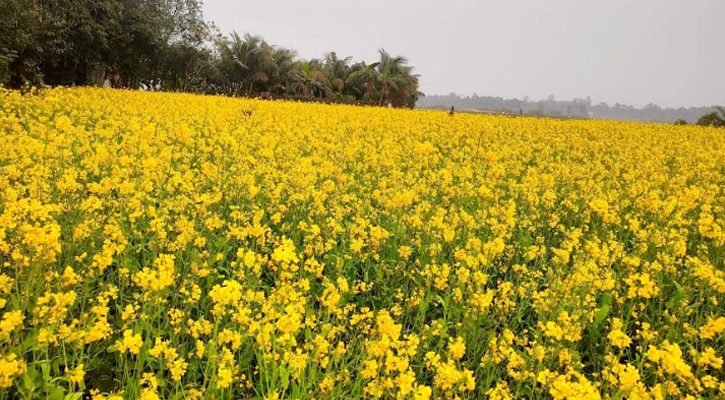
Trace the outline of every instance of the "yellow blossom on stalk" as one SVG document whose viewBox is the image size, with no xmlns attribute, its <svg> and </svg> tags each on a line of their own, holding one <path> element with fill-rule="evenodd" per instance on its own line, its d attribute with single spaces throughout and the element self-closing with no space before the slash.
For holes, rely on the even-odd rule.
<svg viewBox="0 0 725 400">
<path fill-rule="evenodd" d="M 432 390 L 429 386 L 421 385 L 415 389 L 413 396 L 413 400 L 428 400 L 431 398 Z"/>
<path fill-rule="evenodd" d="M 637 399 L 645 399 L 650 398 L 650 396 L 645 385 L 641 381 L 641 376 L 638 369 L 634 366 L 630 364 L 617 364 L 611 367 L 611 375 L 608 371 L 604 375 L 609 378 L 610 382 L 615 385 L 618 385 L 619 389 L 630 398 Z"/>
<path fill-rule="evenodd" d="M 554 119 L 319 104 L 151 91 L 56 87 L 18 91 L 0 88 L 0 326 L 0 397 L 57 396 L 59 390 L 38 387 L 39 382 L 59 382 L 76 391 L 99 374 L 118 378 L 89 391 L 91 399 L 219 399 L 239 396 L 333 398 L 340 397 L 406 400 L 508 398 L 597 399 L 603 397 L 650 400 L 712 398 L 723 396 L 725 273 L 721 264 L 725 241 L 725 159 L 722 130 L 709 127 L 587 119 Z M 588 107 L 574 100 L 572 109 Z"/>
<path fill-rule="evenodd" d="M 171 373 L 172 380 L 178 382 L 182 379 L 187 369 L 188 364 L 185 360 L 181 358 L 177 358 L 172 361 L 169 368 Z"/>
<path fill-rule="evenodd" d="M 553 254 L 552 261 L 553 263 L 558 264 L 565 264 L 569 263 L 570 259 L 570 252 L 566 249 L 552 248 L 551 250 Z"/>
<path fill-rule="evenodd" d="M 243 263 L 244 262 L 245 267 L 249 268 L 253 267 L 256 261 L 256 254 L 252 251 L 251 250 L 244 253 Z"/>
<path fill-rule="evenodd" d="M 67 266 L 63 272 L 62 276 L 63 282 L 62 286 L 65 287 L 73 285 L 80 281 L 80 278 L 70 266 Z"/>
<path fill-rule="evenodd" d="M 553 374 L 545 378 L 541 379 L 549 389 L 549 394 L 556 400 L 581 400 L 590 399 L 594 400 L 601 399 L 601 396 L 595 385 L 593 384 L 582 375 L 575 372 L 570 372 L 570 374 L 562 375 Z"/>
<path fill-rule="evenodd" d="M 607 201 L 603 199 L 595 199 L 590 202 L 589 205 L 594 212 L 598 214 L 604 215 L 608 212 L 609 208 L 609 205 Z"/>
<path fill-rule="evenodd" d="M 449 353 L 451 358 L 455 360 L 462 358 L 465 352 L 466 348 L 463 338 L 459 336 L 459 337 L 450 340 L 448 346 Z"/>
<path fill-rule="evenodd" d="M 361 374 L 364 378 L 368 379 L 372 379 L 376 377 L 378 373 L 378 368 L 379 368 L 378 364 L 376 360 L 369 360 L 364 362 L 364 366 L 362 370 L 361 369 Z"/>
<path fill-rule="evenodd" d="M 301 349 L 298 349 L 296 352 L 288 355 L 288 362 L 293 375 L 296 379 L 300 379 L 302 373 L 307 366 L 308 354 L 303 353 Z"/>
<path fill-rule="evenodd" d="M 462 391 L 472 391 L 475 387 L 475 379 L 472 371 L 465 369 L 459 369 L 452 359 L 445 363 L 440 361 L 434 353 L 429 353 L 426 358 L 431 366 L 435 371 L 434 384 L 446 393 L 455 389 Z"/>
<path fill-rule="evenodd" d="M 566 340 L 574 342 L 579 340 L 581 337 L 577 326 L 567 311 L 561 311 L 557 317 L 556 321 L 549 321 L 545 324 L 539 323 L 539 326 L 543 331 L 545 335 L 556 340 Z"/>
<path fill-rule="evenodd" d="M 723 365 L 723 358 L 718 356 L 716 351 L 713 347 L 708 347 L 696 357 L 696 364 L 703 366 L 709 366 L 716 370 L 721 370 Z"/>
<path fill-rule="evenodd" d="M 509 400 L 513 399 L 512 395 L 509 389 L 508 383 L 506 381 L 502 381 L 498 383 L 497 382 L 496 386 L 488 390 L 485 394 L 492 400 Z"/>
<path fill-rule="evenodd" d="M 647 359 L 662 366 L 662 367 L 666 372 L 675 376 L 683 383 L 692 383 L 693 374 L 691 368 L 682 357 L 682 351 L 678 345 L 665 340 L 660 346 L 650 346 L 646 353 Z"/>
<path fill-rule="evenodd" d="M 721 317 L 714 319 L 708 317 L 707 323 L 702 326 L 699 331 L 701 338 L 706 339 L 711 339 L 725 331 L 725 317 Z"/>
<path fill-rule="evenodd" d="M 632 298 L 641 297 L 647 299 L 654 297 L 658 294 L 660 290 L 651 278 L 650 274 L 646 273 L 641 274 L 634 274 L 625 280 L 629 287 L 627 297 Z"/>
<path fill-rule="evenodd" d="M 343 277 L 339 277 L 336 282 L 339 290 L 340 292 L 344 293 L 349 291 L 349 285 L 347 280 Z"/>
<path fill-rule="evenodd" d="M 27 368 L 25 362 L 14 354 L 10 353 L 11 354 L 0 356 L 0 388 L 6 388 L 11 386 L 14 378 L 22 376 L 25 372 Z"/>
<path fill-rule="evenodd" d="M 146 267 L 134 275 L 134 281 L 137 285 L 145 290 L 152 292 L 159 291 L 172 285 L 175 277 L 174 268 L 174 264 L 175 256 L 168 254 L 160 254 L 154 262 L 153 268 Z"/>
<path fill-rule="evenodd" d="M 5 313 L 0 321 L 0 340 L 6 340 L 12 331 L 14 330 L 22 324 L 24 318 L 22 312 L 18 310 Z"/>
<path fill-rule="evenodd" d="M 412 371 L 408 370 L 400 373 L 395 380 L 395 382 L 401 396 L 406 396 L 412 392 L 413 392 L 414 388 L 415 379 L 415 375 Z"/>
<path fill-rule="evenodd" d="M 78 364 L 72 371 L 69 379 L 72 383 L 77 384 L 83 382 L 85 375 L 84 364 Z"/>
<path fill-rule="evenodd" d="M 223 389 L 228 387 L 233 383 L 234 367 L 234 356 L 232 352 L 225 348 L 222 348 L 222 353 L 221 358 L 217 372 L 216 377 L 216 386 Z"/>
<path fill-rule="evenodd" d="M 144 373 L 142 377 L 142 381 L 145 386 L 141 391 L 140 400 L 159 400 L 160 398 L 157 392 L 159 384 L 157 378 L 150 373 Z"/>
<path fill-rule="evenodd" d="M 281 245 L 276 248 L 275 249 L 272 255 L 272 259 L 277 262 L 282 263 L 290 264 L 297 263 L 299 260 L 297 256 L 294 244 L 290 239 L 284 238 Z"/>
<path fill-rule="evenodd" d="M 129 320 L 130 320 L 136 317 L 136 312 L 138 311 L 139 307 L 132 304 L 128 304 L 123 310 L 122 314 L 122 318 L 124 321 Z"/>
<path fill-rule="evenodd" d="M 215 313 L 222 315 L 227 311 L 226 306 L 234 306 L 241 301 L 243 294 L 243 288 L 241 284 L 234 280 L 226 280 L 220 285 L 215 285 L 209 293 L 209 296 L 213 301 L 215 305 L 214 308 Z"/>
<path fill-rule="evenodd" d="M 390 339 L 395 340 L 399 338 L 402 329 L 401 325 L 396 324 L 390 315 L 387 311 L 380 312 L 376 318 L 377 329 L 380 334 Z"/>
<path fill-rule="evenodd" d="M 632 340 L 622 329 L 623 327 L 622 321 L 618 318 L 613 318 L 611 324 L 611 328 L 610 332 L 607 336 L 613 346 L 623 349 L 627 348 L 631 344 Z"/>
<path fill-rule="evenodd" d="M 127 351 L 135 355 L 139 354 L 140 349 L 143 344 L 143 340 L 140 334 L 135 334 L 132 330 L 128 329 L 123 332 L 123 338 L 117 341 L 116 342 L 116 346 L 121 353 L 125 353 Z"/>
</svg>

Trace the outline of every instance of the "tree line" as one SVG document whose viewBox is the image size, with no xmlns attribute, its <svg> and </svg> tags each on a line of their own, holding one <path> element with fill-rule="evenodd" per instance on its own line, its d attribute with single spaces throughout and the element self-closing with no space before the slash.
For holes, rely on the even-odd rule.
<svg viewBox="0 0 725 400">
<path fill-rule="evenodd" d="M 697 120 L 696 124 L 702 126 L 725 127 L 725 107 L 719 106 L 714 107 L 715 110 L 707 113 L 703 115 Z M 686 125 L 688 122 L 681 120 L 674 122 L 679 125 Z"/>
<path fill-rule="evenodd" d="M 412 107 L 423 94 L 419 90 L 419 78 L 407 58 L 379 50 L 379 59 L 371 63 L 353 61 L 352 57 L 340 57 L 333 51 L 321 58 L 301 59 L 294 50 L 270 44 L 259 36 L 238 34 L 222 35 L 215 25 L 204 20 L 201 2 L 197 0 L 0 0 L 3 15 L 0 19 L 0 84 L 15 88 L 32 85 L 108 85 L 118 88 L 176 91 L 236 96 L 265 97 Z"/>
<path fill-rule="evenodd" d="M 459 110 L 480 111 L 521 115 L 572 118 L 586 118 L 615 119 L 635 121 L 664 122 L 683 124 L 693 123 L 705 126 L 725 126 L 725 108 L 716 106 L 702 107 L 686 107 L 673 108 L 663 107 L 650 103 L 641 108 L 618 103 L 611 105 L 604 103 L 593 104 L 591 98 L 577 98 L 570 100 L 558 100 L 553 95 L 544 100 L 532 100 L 526 97 L 522 99 L 506 99 L 499 97 L 473 95 L 469 96 L 463 96 L 452 93 L 447 95 L 429 95 L 419 101 L 416 107 L 436 109 L 447 109 L 453 106 Z"/>
</svg>

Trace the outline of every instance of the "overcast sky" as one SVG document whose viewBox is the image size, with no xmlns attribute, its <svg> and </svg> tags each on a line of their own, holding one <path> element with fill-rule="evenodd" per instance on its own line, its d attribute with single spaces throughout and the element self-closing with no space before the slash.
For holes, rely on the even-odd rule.
<svg viewBox="0 0 725 400">
<path fill-rule="evenodd" d="M 334 50 L 339 55 L 374 61 L 381 46 L 394 55 L 406 55 L 421 76 L 421 90 L 429 94 L 457 93 L 541 99 L 553 94 L 558 99 L 592 96 L 592 101 L 641 105 L 651 102 L 664 106 L 692 106 L 725 104 L 725 0 L 393 0 L 368 0 L 361 2 L 333 0 L 205 0 L 205 18 L 212 20 L 227 34 L 233 30 L 261 35 L 270 43 L 296 49 L 301 57 L 321 57 L 325 52 Z"/>
</svg>

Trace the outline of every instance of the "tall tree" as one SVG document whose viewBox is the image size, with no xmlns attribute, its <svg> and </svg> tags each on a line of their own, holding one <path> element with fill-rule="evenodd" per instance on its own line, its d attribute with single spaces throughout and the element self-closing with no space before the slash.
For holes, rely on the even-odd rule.
<svg viewBox="0 0 725 400">
<path fill-rule="evenodd" d="M 702 126 L 725 127 L 725 107 L 715 106 L 714 108 L 715 110 L 708 113 L 700 117 L 696 123 L 698 125 Z"/>
<path fill-rule="evenodd" d="M 401 106 L 409 104 L 411 100 L 416 99 L 421 94 L 418 90 L 418 76 L 412 73 L 413 69 L 409 64 L 408 58 L 401 56 L 392 56 L 383 49 L 379 49 L 380 60 L 376 70 L 376 78 L 379 88 L 379 105 L 382 106 L 388 101 L 396 101 L 395 106 Z"/>
<path fill-rule="evenodd" d="M 335 52 L 330 52 L 325 55 L 323 70 L 326 76 L 328 86 L 332 91 L 338 95 L 341 95 L 350 72 L 350 63 L 353 57 L 348 57 L 340 59 Z"/>
<path fill-rule="evenodd" d="M 418 90 L 418 78 L 404 56 L 394 57 L 380 49 L 380 61 L 370 64 L 363 62 L 353 63 L 351 57 L 340 58 L 335 52 L 326 53 L 323 59 L 300 60 L 293 50 L 272 46 L 257 35 L 233 33 L 227 37 L 221 36 L 213 25 L 204 22 L 200 0 L 2 0 L 3 17 L 0 21 L 0 84 L 16 88 L 25 84 L 76 85 L 101 85 L 107 80 L 115 87 L 215 93 L 237 96 L 255 96 L 266 91 L 281 96 L 300 96 L 346 102 L 364 101 L 381 105 L 389 101 L 395 106 L 412 106 L 421 94 Z"/>
<path fill-rule="evenodd" d="M 292 86 L 294 76 L 298 74 L 302 66 L 300 62 L 296 60 L 296 54 L 293 50 L 282 48 L 275 48 L 272 54 L 272 58 L 275 65 L 274 72 L 270 78 L 270 91 L 282 95 L 289 95 L 293 89 Z"/>
<path fill-rule="evenodd" d="M 242 94 L 251 95 L 254 88 L 255 83 L 266 83 L 269 79 L 269 69 L 275 65 L 272 55 L 274 49 L 265 42 L 261 37 L 248 34 L 241 36 L 235 32 L 231 35 L 231 39 L 222 48 L 222 55 L 225 68 L 236 94 Z"/>
<path fill-rule="evenodd" d="M 346 82 L 347 86 L 352 88 L 362 99 L 372 101 L 377 93 L 376 84 L 377 74 L 376 69 L 379 64 L 378 62 L 368 65 L 364 61 L 354 64 L 351 68 L 351 72 Z"/>
<path fill-rule="evenodd" d="M 315 58 L 307 62 L 303 62 L 295 77 L 297 92 L 304 95 L 311 95 L 312 98 L 316 92 L 318 97 L 325 97 L 330 90 L 329 86 L 327 84 L 325 75 L 321 68 L 321 62 Z"/>
</svg>

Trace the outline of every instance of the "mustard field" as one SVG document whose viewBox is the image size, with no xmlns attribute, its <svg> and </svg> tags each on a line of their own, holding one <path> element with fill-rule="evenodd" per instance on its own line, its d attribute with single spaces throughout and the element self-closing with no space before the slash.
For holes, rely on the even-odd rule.
<svg viewBox="0 0 725 400">
<path fill-rule="evenodd" d="M 0 399 L 510 399 L 725 399 L 725 133 L 723 129 L 605 121 L 533 119 L 363 107 L 321 105 L 101 89 L 56 89 L 28 93 L 0 90 Z"/>
</svg>

